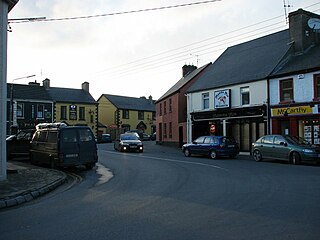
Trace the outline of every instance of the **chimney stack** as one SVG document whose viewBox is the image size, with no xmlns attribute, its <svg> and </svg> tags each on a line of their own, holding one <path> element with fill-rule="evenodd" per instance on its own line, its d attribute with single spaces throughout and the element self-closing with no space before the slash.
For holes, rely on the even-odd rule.
<svg viewBox="0 0 320 240">
<path fill-rule="evenodd" d="M 49 89 L 50 87 L 50 79 L 46 78 L 46 79 L 42 81 L 43 83 L 43 87 L 44 85 L 45 89 Z"/>
<path fill-rule="evenodd" d="M 82 90 L 89 92 L 89 83 L 88 82 L 84 82 L 83 84 L 82 82 Z"/>
<path fill-rule="evenodd" d="M 193 65 L 184 65 L 182 68 L 182 76 L 184 77 L 188 75 L 190 73 L 196 69 L 197 69 L 197 67 Z"/>
<path fill-rule="evenodd" d="M 319 44 L 319 36 L 320 32 L 319 29 L 313 29 L 309 26 L 308 21 L 313 18 L 320 19 L 320 15 L 315 14 L 304 10 L 300 9 L 296 11 L 289 14 L 289 29 L 291 41 L 295 42 L 294 43 L 294 52 L 297 54 L 302 53 L 310 47 L 315 44 Z"/>
</svg>

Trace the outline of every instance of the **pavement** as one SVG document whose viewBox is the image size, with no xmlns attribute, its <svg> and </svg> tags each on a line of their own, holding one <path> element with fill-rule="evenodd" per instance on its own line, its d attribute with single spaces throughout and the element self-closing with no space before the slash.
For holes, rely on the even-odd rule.
<svg viewBox="0 0 320 240">
<path fill-rule="evenodd" d="M 67 175 L 63 172 L 58 170 L 40 167 L 36 166 L 24 161 L 7 161 L 7 180 L 0 181 L 0 209 L 7 208 L 19 205 L 28 202 L 45 194 L 53 190 L 62 184 L 67 180 Z"/>
</svg>

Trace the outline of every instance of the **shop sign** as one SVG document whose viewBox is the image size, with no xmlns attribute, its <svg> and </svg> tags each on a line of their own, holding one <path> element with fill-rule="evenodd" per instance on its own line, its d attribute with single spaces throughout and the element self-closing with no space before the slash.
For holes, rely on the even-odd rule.
<svg viewBox="0 0 320 240">
<path fill-rule="evenodd" d="M 230 89 L 224 89 L 226 90 L 215 91 L 214 94 L 214 103 L 215 109 L 222 108 L 229 108 L 230 106 Z"/>
<path fill-rule="evenodd" d="M 310 106 L 299 106 L 297 107 L 276 108 L 273 108 L 271 112 L 272 116 L 273 117 L 286 116 L 290 116 L 301 115 L 317 113 L 317 112 L 313 111 L 315 110 Z"/>
<path fill-rule="evenodd" d="M 70 105 L 69 112 L 69 119 L 72 120 L 77 120 L 77 106 L 75 105 Z"/>
<path fill-rule="evenodd" d="M 211 124 L 210 128 L 210 132 L 213 133 L 215 133 L 215 129 L 216 131 L 215 126 L 214 124 Z"/>
</svg>

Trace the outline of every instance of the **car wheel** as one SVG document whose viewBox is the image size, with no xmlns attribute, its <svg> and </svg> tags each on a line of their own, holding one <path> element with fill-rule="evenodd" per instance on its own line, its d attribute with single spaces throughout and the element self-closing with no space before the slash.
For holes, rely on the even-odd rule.
<svg viewBox="0 0 320 240">
<path fill-rule="evenodd" d="M 217 155 L 215 151 L 213 149 L 210 153 L 210 158 L 212 159 L 216 159 L 217 157 Z"/>
<path fill-rule="evenodd" d="M 300 163 L 301 158 L 298 152 L 293 152 L 290 157 L 290 160 L 292 164 L 297 165 Z"/>
<path fill-rule="evenodd" d="M 191 155 L 191 154 L 188 148 L 187 147 L 184 151 L 184 155 L 187 157 L 190 157 Z"/>
<path fill-rule="evenodd" d="M 262 161 L 262 155 L 260 151 L 258 150 L 254 150 L 253 155 L 254 160 L 258 162 L 261 161 Z"/>
</svg>

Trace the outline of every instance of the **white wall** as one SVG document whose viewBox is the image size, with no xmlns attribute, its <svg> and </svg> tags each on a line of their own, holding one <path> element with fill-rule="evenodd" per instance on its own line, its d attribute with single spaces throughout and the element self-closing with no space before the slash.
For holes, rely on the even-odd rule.
<svg viewBox="0 0 320 240">
<path fill-rule="evenodd" d="M 289 79 L 293 79 L 294 97 L 295 104 L 296 103 L 310 102 L 313 101 L 314 95 L 314 91 L 313 76 L 316 74 L 320 74 L 320 71 L 316 71 L 318 72 L 306 73 L 308 74 L 292 75 L 281 78 L 271 79 L 269 84 L 270 90 L 270 105 L 275 105 L 279 104 L 280 100 L 280 86 L 279 81 L 282 80 Z"/>
<path fill-rule="evenodd" d="M 202 93 L 209 93 L 209 109 L 210 111 L 214 110 L 214 92 L 217 91 L 227 89 L 231 89 L 231 108 L 236 108 L 241 107 L 240 88 L 249 86 L 250 96 L 250 104 L 245 106 L 250 106 L 261 105 L 267 102 L 267 83 L 266 79 L 261 81 L 258 81 L 245 84 L 241 84 L 233 86 L 226 87 L 214 89 L 198 92 L 188 94 L 190 101 L 188 104 L 188 116 L 192 112 L 204 111 L 202 107 Z"/>
</svg>

